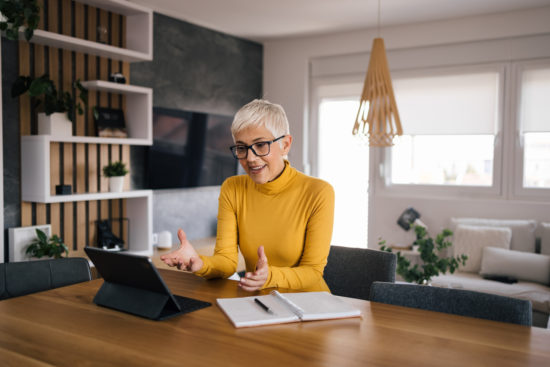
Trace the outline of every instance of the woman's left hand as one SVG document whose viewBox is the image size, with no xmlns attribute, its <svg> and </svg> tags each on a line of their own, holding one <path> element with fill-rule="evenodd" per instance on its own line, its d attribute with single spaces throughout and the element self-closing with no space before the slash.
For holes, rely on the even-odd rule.
<svg viewBox="0 0 550 367">
<path fill-rule="evenodd" d="M 261 289 L 267 280 L 268 276 L 268 261 L 263 246 L 258 247 L 258 261 L 256 267 L 256 271 L 252 273 L 251 272 L 247 272 L 244 277 L 241 278 L 239 282 L 239 287 L 247 291 L 255 291 Z"/>
</svg>

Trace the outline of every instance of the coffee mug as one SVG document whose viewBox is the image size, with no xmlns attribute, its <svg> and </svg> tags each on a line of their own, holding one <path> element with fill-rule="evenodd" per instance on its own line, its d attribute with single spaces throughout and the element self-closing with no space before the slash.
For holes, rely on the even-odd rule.
<svg viewBox="0 0 550 367">
<path fill-rule="evenodd" d="M 171 248 L 173 244 L 172 241 L 172 236 L 170 232 L 168 231 L 160 231 L 162 232 L 158 233 L 157 240 L 157 246 L 160 248 Z"/>
</svg>

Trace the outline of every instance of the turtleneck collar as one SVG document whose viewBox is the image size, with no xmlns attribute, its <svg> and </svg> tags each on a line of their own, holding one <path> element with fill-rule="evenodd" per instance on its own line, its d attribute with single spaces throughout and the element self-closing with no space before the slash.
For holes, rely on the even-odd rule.
<svg viewBox="0 0 550 367">
<path fill-rule="evenodd" d="M 297 172 L 290 164 L 286 159 L 285 164 L 283 171 L 277 178 L 272 181 L 268 182 L 264 184 L 259 184 L 253 183 L 255 188 L 259 191 L 265 194 L 270 195 L 275 195 L 283 191 L 293 180 L 296 176 Z"/>
</svg>

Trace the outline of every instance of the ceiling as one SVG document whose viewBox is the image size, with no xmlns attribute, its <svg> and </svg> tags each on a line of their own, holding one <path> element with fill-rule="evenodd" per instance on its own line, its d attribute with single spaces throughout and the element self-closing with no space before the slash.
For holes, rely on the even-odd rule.
<svg viewBox="0 0 550 367">
<path fill-rule="evenodd" d="M 377 26 L 379 0 L 128 0 L 152 9 L 157 12 L 201 26 L 236 36 L 258 41 L 281 38 L 346 31 Z M 513 11 L 546 6 L 550 6 L 550 0 L 380 0 L 381 26 L 415 23 Z"/>
</svg>

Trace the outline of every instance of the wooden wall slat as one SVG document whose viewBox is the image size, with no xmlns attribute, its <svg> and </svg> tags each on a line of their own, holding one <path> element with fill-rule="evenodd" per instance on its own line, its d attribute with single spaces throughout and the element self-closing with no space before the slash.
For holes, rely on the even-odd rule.
<svg viewBox="0 0 550 367">
<path fill-rule="evenodd" d="M 99 176 L 97 155 L 98 155 L 98 144 L 89 144 L 88 147 L 88 192 L 93 193 L 98 192 L 98 180 Z"/>
<path fill-rule="evenodd" d="M 59 3 L 58 0 L 48 0 L 48 28 L 47 30 L 51 32 L 58 32 L 59 30 L 58 23 L 59 19 L 59 15 L 58 11 L 59 7 Z"/>
<path fill-rule="evenodd" d="M 111 212 L 110 216 L 112 219 L 112 231 L 117 237 L 121 238 L 121 222 L 120 217 L 121 219 L 120 210 L 121 200 L 112 200 L 111 203 Z"/>
<path fill-rule="evenodd" d="M 50 194 L 55 196 L 55 187 L 60 184 L 60 168 L 59 164 L 60 160 L 60 143 L 52 142 L 50 145 Z"/>
<path fill-rule="evenodd" d="M 109 209 L 110 201 L 108 200 L 100 200 L 99 203 L 100 207 L 100 211 L 99 216 L 100 214 L 100 219 L 103 220 L 109 219 L 110 210 Z"/>
<path fill-rule="evenodd" d="M 129 172 L 131 169 L 130 160 L 130 147 L 127 145 L 123 145 L 122 148 L 122 154 L 121 161 L 125 164 Z M 124 183 L 124 187 L 123 185 L 124 190 L 130 190 L 131 186 L 131 180 L 130 176 L 132 173 L 130 172 L 129 173 L 125 178 Z"/>
<path fill-rule="evenodd" d="M 61 234 L 61 219 L 60 221 L 61 214 L 61 210 L 60 206 L 62 206 L 58 203 L 54 203 L 50 204 L 50 222 L 52 230 L 52 234 L 62 235 Z"/>
<path fill-rule="evenodd" d="M 85 257 L 84 249 L 88 242 L 86 236 L 87 227 L 86 210 L 86 202 L 76 202 L 76 219 L 75 223 L 76 237 L 77 241 L 73 249 L 74 250 L 71 256 L 80 257 Z"/>
<path fill-rule="evenodd" d="M 75 193 L 86 193 L 86 148 L 85 144 L 78 143 L 80 144 L 76 144 L 75 150 L 76 180 L 76 187 L 74 188 Z"/>
<path fill-rule="evenodd" d="M 89 6 L 87 14 L 87 26 L 88 30 L 87 35 L 87 39 L 91 41 L 96 41 L 97 23 L 97 8 Z M 94 91 L 90 91 L 89 96 L 89 101 L 87 117 L 88 125 L 87 133 L 90 137 L 95 135 L 95 125 L 93 119 L 92 108 L 97 105 L 97 99 L 98 93 Z M 88 65 L 87 70 L 87 80 L 93 80 L 97 79 L 97 67 L 98 57 L 89 54 L 86 56 Z"/>
<path fill-rule="evenodd" d="M 70 202 L 65 202 L 63 208 L 64 206 L 63 215 L 63 231 L 64 229 L 63 238 L 70 250 L 74 242 L 73 240 L 74 226 L 74 215 L 73 210 L 74 203 Z M 63 152 L 63 184 L 67 185 L 68 184 L 72 186 L 73 170 L 73 150 L 72 143 L 64 143 Z"/>
<path fill-rule="evenodd" d="M 84 5 L 79 2 L 75 2 L 74 9 L 74 14 L 75 32 L 74 36 L 78 38 L 84 39 L 85 35 L 85 22 Z M 82 81 L 86 79 L 85 62 L 85 54 L 76 51 L 75 56 L 75 79 Z M 82 136 L 86 135 L 85 126 L 85 115 L 76 115 L 76 124 L 75 135 Z"/>
<path fill-rule="evenodd" d="M 89 201 L 88 204 L 88 245 L 93 246 L 97 245 L 97 224 L 96 222 L 98 218 L 98 201 Z"/>
<path fill-rule="evenodd" d="M 45 29 L 44 24 L 45 13 L 44 10 L 44 0 L 37 0 L 37 4 L 40 10 L 39 12 L 40 20 L 39 18 L 39 23 L 37 27 L 37 29 L 43 30 Z"/>
<path fill-rule="evenodd" d="M 109 162 L 109 145 L 105 144 L 100 144 L 99 147 L 99 163 L 98 167 L 99 171 L 98 173 L 100 176 L 100 185 L 99 190 L 100 192 L 104 192 L 109 191 L 108 182 L 108 178 L 104 176 L 102 171 L 103 167 L 107 165 Z"/>
<path fill-rule="evenodd" d="M 29 96 L 25 94 L 19 97 L 19 104 L 20 124 L 19 129 L 21 135 L 29 135 L 31 132 L 31 105 Z M 19 63 L 18 68 L 19 75 L 30 75 L 30 45 L 24 41 L 19 41 Z M 21 207 L 21 226 L 28 226 L 32 225 L 32 204 L 27 202 L 22 202 Z"/>
</svg>

